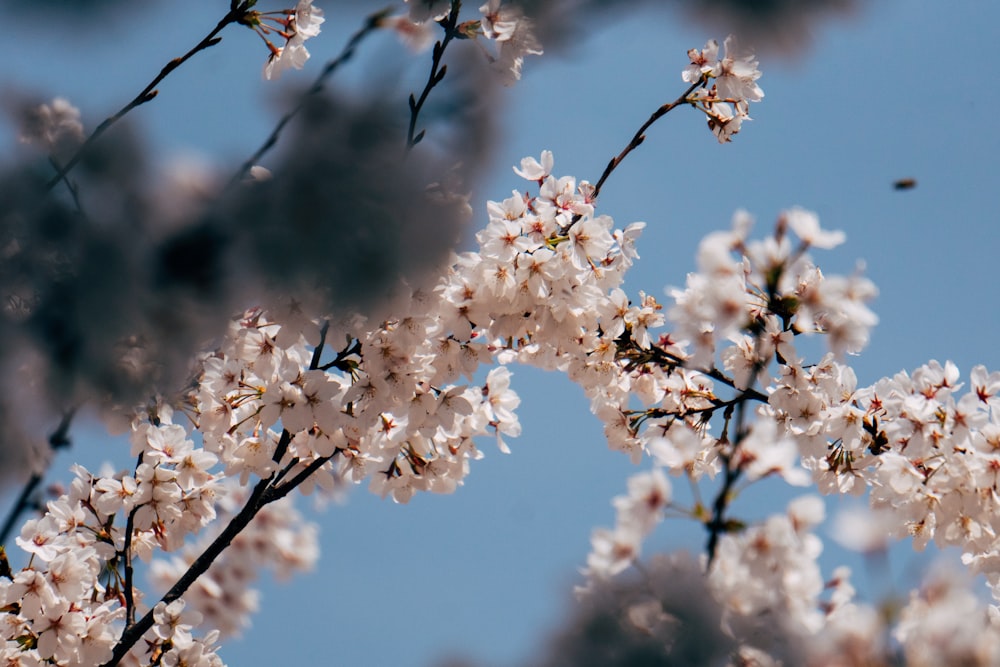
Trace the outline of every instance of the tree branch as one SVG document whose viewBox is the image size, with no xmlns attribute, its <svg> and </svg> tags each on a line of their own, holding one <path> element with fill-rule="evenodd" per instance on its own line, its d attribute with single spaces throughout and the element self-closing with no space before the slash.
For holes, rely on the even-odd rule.
<svg viewBox="0 0 1000 667">
<path fill-rule="evenodd" d="M 6 544 L 14 527 L 20 516 L 28 507 L 31 497 L 44 478 L 44 472 L 33 472 L 26 483 L 7 516 L 0 531 L 0 545 Z M 49 448 L 53 451 L 68 447 L 71 443 L 68 433 L 73 418 L 76 412 L 76 408 L 72 408 L 65 413 L 56 429 L 48 438 Z"/>
<path fill-rule="evenodd" d="M 216 36 L 228 25 L 239 21 L 248 10 L 246 0 L 237 6 L 236 2 L 231 3 L 231 9 L 201 41 L 184 55 L 169 61 L 145 88 L 132 100 L 117 112 L 100 123 L 73 155 L 46 184 L 46 190 L 52 190 L 76 166 L 90 147 L 113 125 L 132 110 L 154 99 L 159 92 L 155 89 L 168 75 L 197 53 L 219 43 L 222 39 Z"/>
<path fill-rule="evenodd" d="M 335 71 L 352 59 L 360 43 L 372 32 L 381 27 L 382 20 L 393 10 L 386 8 L 372 14 L 368 17 L 362 27 L 352 35 L 345 46 L 337 57 L 327 63 L 320 74 L 295 107 L 279 120 L 272 132 L 254 154 L 244 162 L 226 187 L 231 187 L 241 181 L 254 165 L 259 163 L 261 158 L 276 145 L 285 126 L 301 112 L 307 99 L 323 90 L 325 82 L 330 78 Z"/>
<path fill-rule="evenodd" d="M 412 93 L 409 98 L 410 119 L 407 134 L 406 152 L 408 152 L 422 140 L 425 135 L 425 129 L 415 134 L 418 117 L 432 89 L 443 80 L 446 73 L 447 67 L 441 64 L 444 52 L 448 44 L 458 35 L 456 31 L 457 21 L 461 6 L 460 0 L 453 0 L 450 14 L 439 24 L 445 29 L 445 37 L 440 41 L 436 42 L 433 48 L 432 66 L 425 86 L 419 98 L 415 98 Z"/>
</svg>

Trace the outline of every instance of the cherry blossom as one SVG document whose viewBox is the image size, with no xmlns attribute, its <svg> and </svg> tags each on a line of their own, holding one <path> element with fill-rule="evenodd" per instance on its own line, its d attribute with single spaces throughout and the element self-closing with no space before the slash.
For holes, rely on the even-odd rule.
<svg viewBox="0 0 1000 667">
<path fill-rule="evenodd" d="M 872 664 L 886 658 L 888 631 L 910 664 L 995 663 L 1000 657 L 997 617 L 956 579 L 938 577 L 911 595 L 891 631 L 873 609 L 858 601 L 846 567 L 825 578 L 816 562 L 824 546 L 815 531 L 826 518 L 818 496 L 795 499 L 781 512 L 758 520 L 741 518 L 732 508 L 745 488 L 770 480 L 832 494 L 867 495 L 878 520 L 840 523 L 841 541 L 864 552 L 883 548 L 889 536 L 958 549 L 970 571 L 983 574 L 995 600 L 1000 600 L 1000 374 L 977 365 L 965 381 L 954 363 L 933 361 L 861 388 L 848 356 L 863 350 L 878 319 L 868 306 L 878 291 L 859 269 L 849 276 L 823 273 L 810 253 L 843 245 L 845 233 L 822 228 L 818 214 L 796 207 L 779 213 L 772 230 L 755 236 L 751 215 L 737 211 L 728 230 L 708 233 L 696 251 L 696 268 L 664 299 L 625 283 L 646 223 L 619 225 L 599 207 L 597 195 L 611 169 L 595 184 L 556 172 L 553 152 L 544 150 L 513 168 L 527 190 L 488 204 L 473 245 L 453 257 L 428 285 L 402 284 L 382 311 L 333 313 L 284 295 L 243 310 L 193 361 L 190 383 L 143 405 L 113 407 L 106 416 L 128 433 L 130 463 L 122 469 L 73 467 L 73 480 L 22 526 L 15 541 L 25 563 L 16 571 L 0 556 L 1 662 L 12 665 L 156 664 L 216 667 L 218 642 L 243 631 L 262 602 L 253 582 L 266 567 L 282 578 L 313 567 L 318 560 L 317 529 L 294 507 L 297 494 L 333 498 L 358 485 L 399 504 L 425 493 L 457 494 L 482 458 L 484 437 L 510 455 L 509 439 L 522 435 L 515 373 L 518 363 L 561 373 L 579 385 L 611 448 L 638 467 L 612 502 L 614 526 L 594 529 L 584 571 L 586 596 L 643 567 L 645 541 L 671 517 L 684 517 L 703 526 L 707 542 L 703 557 L 653 557 L 645 594 L 623 606 L 622 619 L 651 636 L 677 621 L 653 587 L 664 572 L 699 576 L 715 628 L 735 644 L 729 655 L 734 664 L 834 664 L 846 654 Z M 525 56 L 542 54 L 531 20 L 512 4 L 491 0 L 479 8 L 480 19 L 457 24 L 460 2 L 412 1 L 407 16 L 382 17 L 372 25 L 395 28 L 419 52 L 443 28 L 430 79 L 440 81 L 444 45 L 451 39 L 474 39 L 507 84 L 519 78 Z M 689 105 L 701 111 L 720 144 L 731 141 L 762 97 L 758 61 L 731 37 L 689 51 L 683 96 L 660 110 Z M 243 6 L 237 22 L 254 30 L 268 46 L 267 80 L 306 63 L 306 41 L 319 35 L 325 14 L 306 0 L 294 8 L 262 13 Z M 36 109 L 21 138 L 50 150 L 83 139 L 78 110 L 59 98 Z M 694 490 L 690 505 L 678 498 L 678 479 Z M 145 591 L 135 575 L 138 564 L 156 592 Z"/>
</svg>

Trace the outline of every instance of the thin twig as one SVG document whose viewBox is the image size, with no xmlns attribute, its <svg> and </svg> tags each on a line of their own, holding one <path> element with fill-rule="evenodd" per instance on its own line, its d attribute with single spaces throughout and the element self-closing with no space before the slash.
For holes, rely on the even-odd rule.
<svg viewBox="0 0 1000 667">
<path fill-rule="evenodd" d="M 197 53 L 219 43 L 222 37 L 216 37 L 227 25 L 238 22 L 247 10 L 245 2 L 239 4 L 232 2 L 230 10 L 219 22 L 214 29 L 195 46 L 184 55 L 169 61 L 153 79 L 136 97 L 117 112 L 100 123 L 73 155 L 46 184 L 46 190 L 50 190 L 63 180 L 67 174 L 77 165 L 91 145 L 113 125 L 132 110 L 154 99 L 158 92 L 155 88 L 172 72 Z"/>
<path fill-rule="evenodd" d="M 713 366 L 707 369 L 694 367 L 687 365 L 687 360 L 660 347 L 654 345 L 649 348 L 655 360 L 660 363 L 655 357 L 660 357 L 671 365 L 703 374 L 732 388 L 743 392 L 747 397 L 764 403 L 768 402 L 768 396 L 754 389 L 752 385 L 742 390 L 737 388 L 734 380 Z"/>
<path fill-rule="evenodd" d="M 299 114 L 305 106 L 306 100 L 322 91 L 326 82 L 336 70 L 352 59 L 359 44 L 372 32 L 380 27 L 384 18 L 392 11 L 389 7 L 369 16 L 362 27 L 352 35 L 338 56 L 327 63 L 312 85 L 306 92 L 295 107 L 279 120 L 269 136 L 253 155 L 244 162 L 230 181 L 227 187 L 231 187 L 241 181 L 254 165 L 259 163 L 262 157 L 276 145 L 285 126 Z"/>
<path fill-rule="evenodd" d="M 133 582 L 134 573 L 132 563 L 131 550 L 134 527 L 134 518 L 139 508 L 134 506 L 129 513 L 126 522 L 123 551 L 124 563 L 124 595 L 126 603 L 126 627 L 132 626 L 135 622 L 135 612 Z M 140 452 L 135 465 L 136 471 L 142 463 L 144 454 Z"/>
<path fill-rule="evenodd" d="M 126 605 L 126 627 L 132 626 L 135 622 L 135 612 L 133 583 L 134 571 L 131 556 L 132 536 L 134 529 L 134 517 L 139 508 L 135 506 L 129 513 L 126 523 L 125 532 L 125 541 L 123 549 L 124 563 L 124 594 Z"/>
<path fill-rule="evenodd" d="M 625 148 L 613 159 L 609 163 L 594 187 L 592 197 L 596 199 L 604 183 L 614 170 L 618 167 L 628 154 L 641 145 L 645 139 L 645 133 L 651 125 L 676 107 L 688 103 L 688 96 L 705 82 L 700 80 L 690 85 L 684 93 L 675 100 L 658 108 L 639 129 Z"/>
<path fill-rule="evenodd" d="M 415 134 L 418 117 L 432 89 L 443 80 L 447 70 L 446 65 L 440 65 L 446 47 L 458 34 L 455 30 L 461 5 L 461 0 L 453 0 L 451 11 L 445 20 L 440 23 L 446 33 L 442 40 L 435 43 L 432 56 L 432 65 L 427 82 L 419 98 L 415 98 L 412 93 L 409 98 L 410 118 L 408 127 L 406 149 L 407 153 L 422 140 L 425 135 L 425 129 Z"/>
<path fill-rule="evenodd" d="M 29 502 L 33 494 L 44 478 L 44 472 L 34 472 L 26 483 L 7 516 L 0 531 L 0 545 L 6 544 L 9 537 L 20 516 L 29 506 Z M 73 418 L 76 412 L 76 407 L 65 412 L 58 426 L 48 438 L 49 447 L 54 451 L 67 447 L 71 444 L 68 433 Z"/>
<path fill-rule="evenodd" d="M 319 363 L 324 349 L 326 339 L 329 329 L 329 320 L 324 320 L 320 333 L 320 340 L 316 347 L 314 348 L 309 367 L 310 370 L 315 370 L 319 367 Z"/>
<path fill-rule="evenodd" d="M 0 545 L 5 545 L 15 524 L 23 511 L 27 508 L 29 500 L 43 479 L 43 475 L 39 473 L 33 473 L 21 491 L 6 519 L 0 532 Z"/>
<path fill-rule="evenodd" d="M 265 503 L 273 502 L 285 496 L 291 491 L 302 483 L 315 472 L 332 459 L 339 452 L 335 451 L 332 455 L 318 458 L 310 462 L 306 467 L 290 480 L 284 484 L 270 487 L 265 494 Z"/>
<path fill-rule="evenodd" d="M 746 401 L 741 401 L 735 404 L 736 420 L 730 452 L 724 452 L 721 457 L 725 466 L 725 474 L 723 486 L 719 491 L 713 504 L 713 516 L 706 526 L 709 531 L 709 538 L 706 546 L 708 569 L 712 565 L 717 552 L 718 542 L 722 533 L 731 531 L 732 521 L 724 516 L 734 495 L 734 489 L 743 472 L 743 467 L 737 463 L 733 468 L 733 463 L 739 448 L 747 434 L 746 423 Z M 760 370 L 767 364 L 758 358 L 754 363 L 750 379 L 751 384 L 740 396 L 749 396 L 751 392 L 758 393 L 753 388 Z M 733 405 L 726 409 L 725 418 L 727 426 L 724 433 L 728 433 L 728 427 L 733 411 Z"/>
<path fill-rule="evenodd" d="M 732 455 L 724 452 L 721 456 L 725 467 L 723 485 L 716 496 L 712 506 L 712 517 L 706 524 L 709 534 L 706 547 L 707 557 L 707 569 L 711 568 L 715 558 L 720 537 L 727 530 L 727 522 L 725 518 L 725 512 L 728 507 L 731 492 L 741 474 L 741 469 L 731 467 Z M 729 427 L 733 412 L 733 405 L 725 411 L 725 425 L 719 442 L 724 442 L 728 440 Z"/>
</svg>

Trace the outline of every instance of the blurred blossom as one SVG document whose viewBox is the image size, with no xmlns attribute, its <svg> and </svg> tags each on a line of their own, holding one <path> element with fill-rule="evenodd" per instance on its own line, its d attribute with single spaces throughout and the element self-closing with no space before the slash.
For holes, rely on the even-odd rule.
<svg viewBox="0 0 1000 667">
<path fill-rule="evenodd" d="M 815 26 L 833 16 L 850 14 L 865 4 L 863 0 L 674 0 L 686 15 L 724 31 L 737 34 L 758 52 L 786 51 L 793 52 L 809 45 Z"/>
<path fill-rule="evenodd" d="M 445 18 L 451 9 L 452 4 L 451 0 L 404 0 L 409 7 L 409 17 L 411 21 L 416 22 L 436 21 Z"/>
<path fill-rule="evenodd" d="M 515 4 L 521 7 L 525 15 L 534 21 L 539 40 L 552 52 L 581 45 L 580 37 L 605 26 L 607 21 L 631 15 L 637 11 L 660 12 L 664 20 L 672 19 L 678 14 L 709 26 L 714 33 L 733 33 L 759 53 L 794 52 L 807 45 L 816 26 L 831 17 L 848 15 L 866 5 L 866 0 L 677 0 L 668 3 L 661 0 L 633 0 L 627 3 L 619 0 L 518 0 Z"/>
<path fill-rule="evenodd" d="M 428 21 L 416 22 L 408 16 L 398 15 L 384 18 L 380 24 L 396 32 L 404 44 L 414 53 L 422 53 L 433 45 L 441 32 L 440 28 L 433 22 Z"/>
<path fill-rule="evenodd" d="M 419 285 L 444 261 L 462 237 L 465 202 L 429 196 L 428 185 L 442 182 L 448 165 L 420 148 L 405 156 L 405 129 L 386 104 L 374 103 L 353 106 L 327 99 L 310 100 L 287 147 L 281 164 L 272 168 L 272 177 L 237 192 L 207 220 L 238 247 L 236 271 L 250 276 L 264 274 L 268 287 L 294 295 L 322 293 L 324 310 L 363 309 L 387 295 L 400 280 Z"/>
<path fill-rule="evenodd" d="M 71 174 L 72 191 L 62 182 L 50 192 L 45 185 L 53 173 L 46 154 L 68 137 L 78 144 L 84 131 L 75 108 L 64 100 L 12 109 L 24 135 L 44 151 L 22 153 L 21 163 L 0 165 L 0 344 L 0 381 L 19 388 L 16 398 L 0 400 L 0 424 L 6 433 L 0 463 L 8 471 L 24 460 L 28 441 L 18 433 L 48 434 L 64 411 L 84 402 L 93 407 L 145 403 L 152 394 L 181 390 L 189 380 L 191 358 L 223 333 L 232 315 L 252 306 L 286 303 L 288 296 L 307 304 L 314 315 L 355 311 L 372 317 L 403 284 L 416 287 L 434 279 L 463 236 L 471 212 L 467 198 L 495 135 L 490 86 L 482 84 L 482 54 L 466 49 L 473 71 L 457 60 L 419 121 L 429 137 L 412 151 L 406 152 L 406 107 L 395 94 L 360 103 L 312 97 L 282 139 L 284 151 L 229 190 L 221 189 L 228 176 L 193 158 L 155 169 L 143 143 L 127 124 L 119 124 L 90 147 Z"/>
<path fill-rule="evenodd" d="M 862 507 L 855 507 L 841 511 L 836 515 L 830 532 L 834 540 L 847 549 L 862 553 L 870 553 L 884 551 L 888 548 L 889 542 L 893 531 L 894 521 L 891 513 L 872 510 Z"/>
<path fill-rule="evenodd" d="M 58 96 L 48 103 L 33 105 L 23 103 L 9 111 L 18 117 L 20 129 L 19 139 L 22 143 L 35 145 L 46 152 L 55 156 L 74 150 L 83 142 L 83 126 L 80 120 L 80 111 L 65 99 Z"/>
<path fill-rule="evenodd" d="M 698 562 L 687 554 L 679 553 L 652 559 L 643 577 L 593 581 L 565 626 L 557 631 L 543 652 L 544 658 L 532 664 L 542 667 L 638 667 L 646 665 L 676 666 L 699 665 L 724 665 L 737 644 L 722 628 L 723 609 L 713 598 Z"/>
<path fill-rule="evenodd" d="M 125 0 L 50 0 L 44 3 L 39 3 L 32 0 L 2 0 L 0 7 L 10 10 L 12 14 L 22 16 L 31 16 L 34 11 L 40 15 L 44 12 L 46 18 L 50 20 L 65 21 L 67 26 L 71 23 L 77 23 L 82 20 L 96 22 L 105 20 L 123 12 L 127 12 L 137 6 L 152 6 L 155 2 L 136 3 Z"/>
</svg>

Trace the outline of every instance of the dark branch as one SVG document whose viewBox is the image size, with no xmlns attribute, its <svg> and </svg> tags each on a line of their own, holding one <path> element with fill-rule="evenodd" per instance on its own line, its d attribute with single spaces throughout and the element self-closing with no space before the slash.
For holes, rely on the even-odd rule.
<svg viewBox="0 0 1000 667">
<path fill-rule="evenodd" d="M 132 110 L 154 99 L 158 92 L 155 88 L 172 72 L 197 53 L 219 43 L 222 39 L 216 36 L 229 24 L 237 22 L 246 12 L 245 1 L 238 6 L 232 7 L 211 32 L 183 56 L 169 61 L 160 72 L 136 97 L 117 112 L 100 123 L 71 157 L 46 184 L 46 190 L 50 190 L 63 180 L 70 171 L 76 166 L 93 143 L 118 121 Z"/>
<path fill-rule="evenodd" d="M 335 71 L 352 59 L 360 43 L 372 32 L 381 27 L 383 19 L 390 13 L 392 9 L 384 9 L 369 16 L 362 27 L 352 35 L 345 46 L 337 57 L 327 63 L 320 74 L 295 107 L 279 120 L 272 132 L 254 154 L 244 162 L 229 183 L 229 187 L 241 181 L 254 165 L 259 163 L 262 157 L 276 145 L 284 128 L 302 111 L 308 98 L 322 91 L 327 80 L 332 76 Z"/>
<path fill-rule="evenodd" d="M 422 140 L 425 135 L 425 129 L 416 134 L 416 127 L 419 115 L 432 89 L 443 80 L 447 69 L 441 62 L 447 45 L 459 34 L 456 30 L 461 4 L 460 0 L 454 0 L 449 15 L 439 24 L 444 28 L 445 34 L 443 39 L 434 44 L 432 58 L 432 65 L 427 82 L 418 99 L 411 94 L 409 98 L 410 119 L 407 134 L 406 150 L 408 152 Z"/>
</svg>

